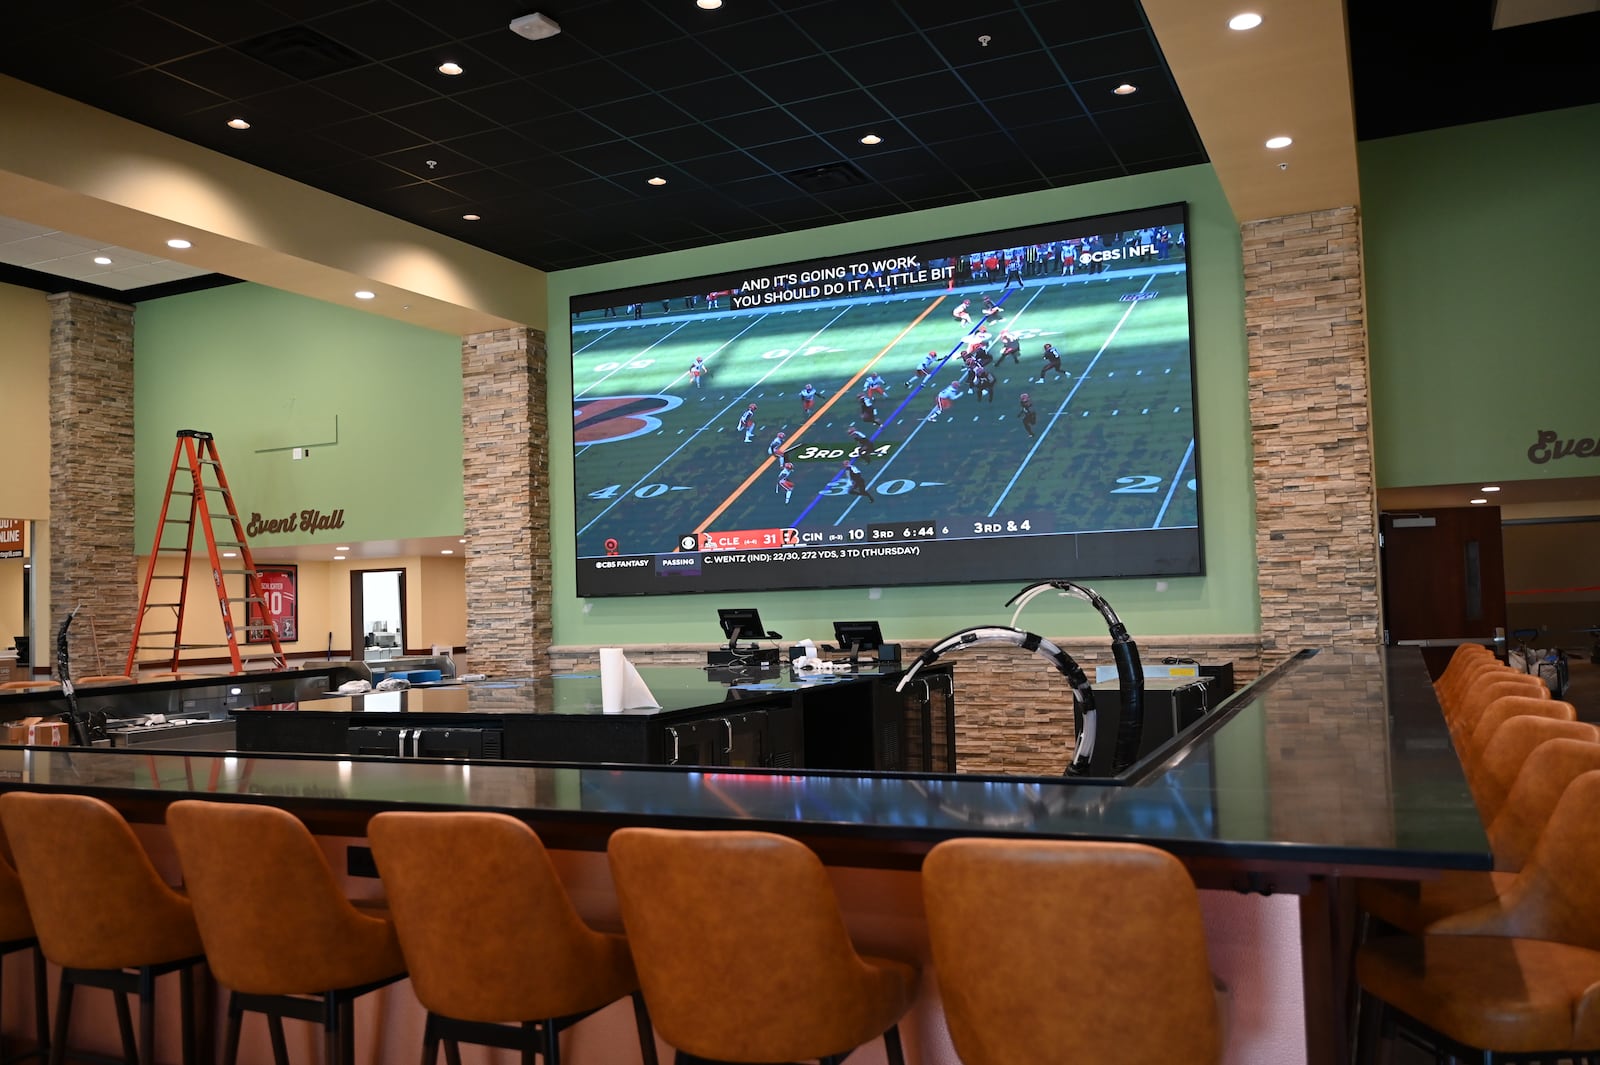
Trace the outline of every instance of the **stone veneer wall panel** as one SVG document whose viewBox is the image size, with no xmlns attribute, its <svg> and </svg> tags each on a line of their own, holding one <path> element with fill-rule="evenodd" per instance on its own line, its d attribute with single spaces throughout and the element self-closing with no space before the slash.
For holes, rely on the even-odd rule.
<svg viewBox="0 0 1600 1065">
<path fill-rule="evenodd" d="M 1375 476 L 1371 436 L 1368 346 L 1362 272 L 1360 220 L 1356 208 L 1347 207 L 1246 223 L 1241 227 L 1249 362 L 1248 379 L 1257 528 L 1257 562 L 1264 664 L 1270 667 L 1303 647 L 1376 640 L 1379 628 L 1379 605 Z"/>
<path fill-rule="evenodd" d="M 464 336 L 462 343 L 465 519 L 468 548 L 465 569 L 468 647 L 474 671 L 505 676 L 547 672 L 553 631 L 548 467 L 545 334 L 532 328 L 519 327 Z"/>
<path fill-rule="evenodd" d="M 77 676 L 123 672 L 138 599 L 134 537 L 134 425 L 133 306 L 71 292 L 50 295 L 50 614 L 57 629 L 75 607 L 83 606 L 70 630 L 71 671 Z M 34 663 L 49 663 L 54 674 L 56 633 L 38 634 L 45 646 L 34 649 Z"/>
<path fill-rule="evenodd" d="M 958 770 L 964 772 L 1060 775 L 1072 757 L 1074 737 L 1073 698 L 1065 680 L 1036 654 L 998 645 L 982 645 L 940 658 L 954 666 Z M 1142 660 L 1155 663 L 1168 656 L 1190 657 L 1202 662 L 1233 662 L 1236 684 L 1243 685 L 1261 672 L 1259 641 L 1253 636 L 1211 636 L 1164 636 L 1137 641 Z M 636 666 L 702 666 L 713 644 L 630 645 L 625 652 Z M 1050 637 L 1092 675 L 1096 666 L 1114 664 L 1108 638 Z M 559 646 L 551 649 L 550 661 L 553 672 L 598 671 L 599 647 Z M 906 665 L 934 641 L 901 643 Z"/>
</svg>

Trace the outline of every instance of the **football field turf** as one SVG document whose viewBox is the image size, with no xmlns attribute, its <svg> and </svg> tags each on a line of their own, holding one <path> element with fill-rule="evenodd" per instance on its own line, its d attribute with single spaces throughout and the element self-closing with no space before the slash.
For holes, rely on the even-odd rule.
<svg viewBox="0 0 1600 1065">
<path fill-rule="evenodd" d="M 964 298 L 976 322 L 983 294 L 1001 300 L 1001 286 L 907 290 L 893 295 L 735 311 L 706 311 L 645 320 L 593 319 L 573 324 L 576 520 L 580 555 L 631 554 L 672 551 L 684 532 L 790 528 L 825 530 L 878 522 L 935 522 L 942 540 L 997 531 L 1072 532 L 1197 525 L 1187 296 L 1181 265 L 1164 264 L 1093 275 L 1035 279 L 1004 293 L 1003 318 L 988 325 L 992 338 L 1008 328 L 1022 340 L 1021 362 L 992 367 L 998 383 L 992 401 L 963 391 L 948 411 L 930 421 L 936 393 L 960 376 L 964 325 L 951 314 Z M 852 446 L 845 429 L 853 422 L 870 437 L 869 455 L 855 460 L 873 498 L 852 494 L 844 471 Z M 874 371 L 887 381 L 888 394 L 876 400 L 877 426 L 860 420 L 861 380 Z M 795 489 L 786 503 L 769 445 L 781 431 Z M 949 358 L 920 389 L 906 386 L 919 360 L 931 350 Z M 1068 376 L 1039 378 L 1045 341 L 1058 349 Z M 1031 438 L 1019 418 L 1019 395 L 1028 392 L 1039 419 Z M 756 427 L 748 442 L 736 423 L 753 402 Z M 804 412 L 798 392 L 809 382 L 819 393 L 811 413 Z M 697 355 L 707 367 L 698 387 L 688 371 Z"/>
</svg>

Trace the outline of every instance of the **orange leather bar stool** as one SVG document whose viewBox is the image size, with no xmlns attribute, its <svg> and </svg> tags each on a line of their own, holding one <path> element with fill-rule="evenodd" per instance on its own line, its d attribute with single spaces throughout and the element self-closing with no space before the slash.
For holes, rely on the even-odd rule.
<svg viewBox="0 0 1600 1065">
<path fill-rule="evenodd" d="M 1435 1037 L 1453 1053 L 1471 1052 L 1487 1065 L 1508 1054 L 1556 1059 L 1600 1052 L 1600 880 L 1593 874 L 1600 865 L 1600 834 L 1593 829 L 1600 812 L 1600 770 L 1581 774 L 1566 787 L 1532 855 L 1510 889 L 1493 902 L 1435 922 L 1423 936 L 1397 936 L 1375 939 L 1358 949 L 1356 971 L 1361 988 Z"/>
<path fill-rule="evenodd" d="M 1509 695 L 1519 695 L 1532 698 L 1550 698 L 1549 688 L 1534 677 L 1505 669 L 1488 675 L 1469 688 L 1463 695 L 1454 713 L 1447 715 L 1447 722 L 1454 736 L 1470 735 L 1487 706 L 1497 699 Z"/>
<path fill-rule="evenodd" d="M 0 833 L 0 957 L 25 949 L 32 950 L 35 1009 L 35 1050 L 19 1056 L 8 1055 L 0 1042 L 0 1065 L 5 1065 L 25 1057 L 47 1056 L 49 1049 L 48 997 L 44 955 L 39 948 L 35 931 L 20 879 L 14 866 L 8 841 Z"/>
<path fill-rule="evenodd" d="M 1473 666 L 1495 660 L 1492 652 L 1486 645 L 1467 643 L 1458 645 L 1445 669 L 1433 684 L 1435 691 L 1441 694 L 1448 689 L 1453 689 Z"/>
<path fill-rule="evenodd" d="M 625 938 L 592 930 L 577 914 L 538 836 L 524 823 L 503 814 L 384 812 L 371 819 L 368 834 L 415 992 L 428 1012 L 422 1060 L 427 1065 L 436 1061 L 440 1039 L 522 1050 L 526 1061 L 541 1050 L 548 1065 L 559 1062 L 559 1032 L 620 998 L 632 997 L 643 1062 L 656 1065 L 654 1035 Z"/>
<path fill-rule="evenodd" d="M 1572 704 L 1543 696 L 1519 695 L 1501 696 L 1488 705 L 1479 717 L 1468 740 L 1458 743 L 1458 753 L 1470 786 L 1476 786 L 1473 782 L 1482 774 L 1482 756 L 1484 750 L 1501 726 L 1518 716 L 1536 716 L 1571 722 L 1576 720 L 1576 709 Z"/>
<path fill-rule="evenodd" d="M 218 982 L 230 990 L 225 1065 L 236 1061 L 244 1011 L 259 1012 L 267 1016 L 276 1063 L 286 1065 L 283 1017 L 319 1023 L 323 1028 L 326 1064 L 354 1065 L 353 1000 L 405 976 L 404 963 L 392 923 L 382 907 L 359 908 L 344 896 L 315 838 L 296 817 L 280 809 L 261 805 L 182 800 L 168 807 L 167 822 L 177 848 L 211 969 Z"/>
<path fill-rule="evenodd" d="M 1366 912 L 1401 931 L 1420 935 L 1437 920 L 1492 902 L 1511 888 L 1541 836 L 1565 787 L 1583 773 L 1600 769 L 1600 744 L 1588 739 L 1550 737 L 1529 752 L 1503 805 L 1487 829 L 1496 870 L 1489 872 L 1447 870 L 1435 879 L 1418 882 L 1367 879 L 1358 882 L 1357 901 Z M 1507 723 L 1502 730 L 1517 727 L 1552 732 L 1559 726 L 1577 724 L 1541 718 L 1519 718 Z"/>
<path fill-rule="evenodd" d="M 651 1015 L 660 1033 L 680 1054 L 722 1063 L 766 1063 L 816 1059 L 824 1065 L 835 1065 L 857 1047 L 883 1036 L 890 1065 L 904 1065 L 898 1023 L 912 1002 L 918 975 L 915 965 L 858 954 L 851 940 L 826 871 L 815 853 L 798 841 L 762 832 L 624 828 L 611 835 L 608 851 L 625 927 Z"/>
<path fill-rule="evenodd" d="M 75 686 L 90 685 L 125 684 L 134 683 L 134 679 L 126 675 L 92 675 L 78 678 L 74 682 Z"/>
<path fill-rule="evenodd" d="M 164 973 L 179 972 L 182 998 L 182 1061 L 195 1062 L 194 968 L 205 960 L 190 901 L 163 881 L 130 827 L 114 809 L 99 799 L 83 795 L 10 792 L 0 797 L 0 816 L 17 862 L 17 870 L 44 956 L 61 968 L 55 1031 L 51 1046 L 51 1065 L 59 1065 L 65 1052 L 74 992 L 79 985 L 113 990 L 125 1055 L 130 1062 L 155 1061 L 155 980 Z M 127 999 L 129 992 L 140 996 L 139 1036 L 136 1044 Z"/>
<path fill-rule="evenodd" d="M 1469 782 L 1484 825 L 1493 825 L 1527 759 L 1538 746 L 1552 739 L 1563 738 L 1600 743 L 1600 727 L 1590 723 L 1533 715 L 1520 715 L 1507 720 L 1488 738 L 1480 754 L 1473 780 Z"/>
<path fill-rule="evenodd" d="M 1468 665 L 1450 682 L 1439 687 L 1437 693 L 1447 716 L 1451 716 L 1459 705 L 1462 698 L 1473 686 L 1486 678 L 1492 678 L 1501 674 L 1512 675 L 1518 673 L 1493 657 L 1489 659 L 1475 662 Z"/>
<path fill-rule="evenodd" d="M 1124 1065 L 1220 1062 L 1223 1038 L 1216 989 L 1210 971 L 1197 891 L 1182 864 L 1168 853 L 1140 844 L 958 839 L 938 844 L 923 862 L 922 885 L 934 964 L 952 1042 L 965 1065 L 1003 1065 L 1051 1061 L 1114 1062 Z"/>
</svg>

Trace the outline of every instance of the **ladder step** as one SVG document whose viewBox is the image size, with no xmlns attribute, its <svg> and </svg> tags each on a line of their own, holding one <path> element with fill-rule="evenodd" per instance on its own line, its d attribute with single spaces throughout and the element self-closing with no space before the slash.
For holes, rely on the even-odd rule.
<svg viewBox="0 0 1600 1065">
<path fill-rule="evenodd" d="M 151 630 L 145 629 L 141 631 L 141 635 L 150 636 L 178 635 L 178 630 Z"/>
<path fill-rule="evenodd" d="M 182 553 L 187 554 L 191 552 L 188 547 L 171 546 L 169 547 L 161 547 L 157 548 L 158 553 Z"/>
</svg>

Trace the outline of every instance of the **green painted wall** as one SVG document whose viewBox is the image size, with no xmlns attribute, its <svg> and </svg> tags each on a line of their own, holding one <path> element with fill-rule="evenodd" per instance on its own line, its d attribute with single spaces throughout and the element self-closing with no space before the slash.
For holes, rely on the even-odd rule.
<svg viewBox="0 0 1600 1065">
<path fill-rule="evenodd" d="M 149 550 L 179 428 L 211 431 L 242 517 L 248 522 L 252 512 L 279 519 L 313 508 L 329 515 L 343 509 L 343 528 L 250 535 L 252 547 L 459 535 L 463 528 L 460 338 L 261 286 L 241 284 L 138 304 L 135 320 L 136 545 L 141 555 Z M 309 457 L 295 462 L 289 452 L 262 450 L 311 444 Z"/>
<path fill-rule="evenodd" d="M 559 325 L 569 320 L 567 299 L 574 294 L 848 252 L 992 228 L 997 229 L 1180 201 L 1189 202 L 1191 276 L 1194 289 L 1207 577 L 1169 580 L 1093 581 L 1137 638 L 1144 634 L 1251 633 L 1259 630 L 1247 406 L 1242 270 L 1239 231 L 1210 167 L 1195 167 L 819 229 L 559 272 L 550 276 L 549 394 L 553 413 L 566 409 L 570 396 L 570 337 Z M 728 603 L 725 595 L 579 600 L 567 554 L 573 535 L 571 419 L 553 416 L 550 467 L 554 561 L 554 631 L 556 644 L 615 644 L 717 640 L 714 609 Z M 794 591 L 738 596 L 738 605 L 757 606 L 768 624 L 791 638 L 828 636 L 834 618 L 877 617 L 890 639 L 938 638 L 974 622 L 1008 622 L 1011 614 L 1003 604 L 1021 585 L 1006 585 Z M 1040 599 L 1030 606 L 1022 626 L 1041 632 L 1105 636 L 1102 619 L 1081 602 Z"/>
<path fill-rule="evenodd" d="M 1540 429 L 1554 430 L 1562 440 L 1600 438 L 1600 252 L 1600 109 L 1599 105 L 1367 142 L 1359 147 L 1377 470 L 1380 487 L 1600 475 L 1600 457 L 1570 457 L 1537 465 L 1527 457 Z"/>
</svg>

